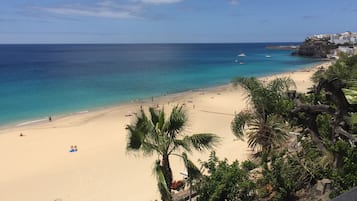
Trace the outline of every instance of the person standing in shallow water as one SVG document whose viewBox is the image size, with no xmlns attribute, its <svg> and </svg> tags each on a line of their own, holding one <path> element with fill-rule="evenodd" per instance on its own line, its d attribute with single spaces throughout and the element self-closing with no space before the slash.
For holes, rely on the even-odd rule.
<svg viewBox="0 0 357 201">
<path fill-rule="evenodd" d="M 52 121 L 52 117 L 50 115 L 48 119 L 49 121 L 50 123 Z"/>
</svg>

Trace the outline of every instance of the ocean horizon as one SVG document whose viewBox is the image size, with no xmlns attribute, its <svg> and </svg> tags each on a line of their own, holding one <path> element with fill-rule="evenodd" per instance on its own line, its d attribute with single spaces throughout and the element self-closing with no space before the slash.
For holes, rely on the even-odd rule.
<svg viewBox="0 0 357 201">
<path fill-rule="evenodd" d="M 144 99 L 157 96 L 227 84 L 235 77 L 248 76 L 262 76 L 301 69 L 319 61 L 314 59 L 291 56 L 291 50 L 276 50 L 266 49 L 266 46 L 276 45 L 299 44 L 297 43 L 200 43 L 195 44 L 177 43 L 173 44 L 4 44 L 0 45 L 0 98 L 0 126 L 11 124 L 20 125 L 24 122 L 45 120 L 48 116 L 63 115 L 105 107 L 131 101 L 137 99 Z"/>
</svg>

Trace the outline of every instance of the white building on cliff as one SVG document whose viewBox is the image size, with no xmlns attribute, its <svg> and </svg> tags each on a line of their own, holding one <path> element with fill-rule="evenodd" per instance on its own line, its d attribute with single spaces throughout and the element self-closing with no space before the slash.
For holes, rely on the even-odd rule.
<svg viewBox="0 0 357 201">
<path fill-rule="evenodd" d="M 353 44 L 353 45 L 357 44 L 357 33 L 355 32 L 342 32 L 344 33 L 336 34 L 331 34 L 330 37 L 330 42 L 338 45 L 347 44 Z"/>
</svg>

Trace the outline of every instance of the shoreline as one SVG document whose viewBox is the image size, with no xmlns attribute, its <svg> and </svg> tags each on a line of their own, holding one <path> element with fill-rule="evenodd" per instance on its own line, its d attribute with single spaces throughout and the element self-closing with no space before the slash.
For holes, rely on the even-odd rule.
<svg viewBox="0 0 357 201">
<path fill-rule="evenodd" d="M 198 92 L 203 91 L 210 91 L 219 89 L 223 87 L 231 86 L 231 83 L 214 86 L 187 90 L 155 96 L 131 100 L 120 103 L 116 103 L 109 105 L 91 108 L 86 109 L 81 111 L 75 111 L 67 113 L 61 113 L 53 115 L 50 115 L 53 120 L 65 118 L 72 116 L 76 116 L 84 113 L 88 113 L 97 112 L 102 110 L 106 110 L 129 105 L 134 104 L 146 104 L 150 103 L 152 98 L 157 99 L 162 99 L 166 98 L 168 99 L 173 98 L 177 96 L 183 96 L 188 93 Z M 5 130 L 11 128 L 15 128 L 48 123 L 48 117 L 43 116 L 36 118 L 30 118 L 27 120 L 23 120 L 6 123 L 2 125 L 0 123 L 0 135 L 4 129 Z M 259 79 L 264 79 L 266 78 L 284 75 L 292 73 L 312 70 L 318 66 L 324 65 L 327 63 L 332 63 L 331 59 L 327 61 L 325 59 L 297 70 L 269 74 L 256 77 Z"/>
<path fill-rule="evenodd" d="M 68 116 L 54 117 L 51 122 L 45 122 L 17 127 L 11 127 L 0 130 L 0 157 L 3 161 L 0 173 L 0 189 L 2 189 L 0 200 L 13 201 L 25 200 L 30 201 L 46 201 L 50 200 L 79 201 L 103 200 L 107 201 L 122 200 L 130 201 L 145 200 L 156 200 L 160 198 L 155 177 L 152 172 L 157 155 L 144 157 L 139 153 L 126 151 L 127 137 L 127 131 L 125 127 L 135 121 L 135 114 L 142 105 L 145 111 L 151 106 L 158 106 L 168 111 L 177 104 L 185 104 L 184 108 L 187 112 L 188 123 L 182 134 L 205 133 L 215 133 L 221 138 L 221 142 L 215 149 L 217 157 L 231 161 L 237 160 L 242 161 L 250 158 L 252 151 L 248 146 L 246 141 L 237 140 L 232 133 L 230 125 L 236 113 L 249 107 L 246 101 L 246 94 L 241 87 L 233 87 L 231 83 L 224 85 L 204 89 L 178 93 L 157 97 L 144 101 L 127 103 L 111 107 Z M 280 76 L 289 76 L 296 81 L 298 91 L 305 92 L 311 85 L 310 78 L 313 72 L 321 66 L 325 66 L 329 63 L 322 63 L 296 71 L 258 78 L 264 80 L 268 80 Z M 179 174 L 186 171 L 180 158 L 173 156 L 170 161 L 173 172 L 174 180 L 180 180 L 183 176 Z M 210 155 L 210 151 L 189 153 L 189 158 L 199 166 L 199 160 L 206 161 Z M 78 151 L 74 153 L 69 152 L 70 146 L 78 146 Z M 141 193 L 136 193 L 139 188 Z"/>
</svg>

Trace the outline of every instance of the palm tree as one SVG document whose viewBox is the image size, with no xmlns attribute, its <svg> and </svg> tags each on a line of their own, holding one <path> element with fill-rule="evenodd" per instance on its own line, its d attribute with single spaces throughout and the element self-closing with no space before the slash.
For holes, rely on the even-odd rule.
<svg viewBox="0 0 357 201">
<path fill-rule="evenodd" d="M 184 159 L 185 164 L 194 164 L 187 162 L 187 156 L 179 154 L 180 149 L 190 152 L 194 149 L 200 151 L 206 149 L 213 149 L 219 139 L 216 135 L 209 133 L 204 133 L 187 136 L 181 134 L 183 131 L 187 122 L 187 117 L 182 106 L 177 106 L 172 109 L 169 119 L 165 119 L 165 115 L 164 110 L 157 110 L 153 108 L 149 108 L 150 118 L 147 116 L 142 108 L 136 118 L 136 122 L 131 125 L 127 125 L 126 129 L 129 131 L 129 138 L 126 150 L 141 151 L 146 155 L 151 155 L 156 153 L 160 159 L 156 161 L 155 170 L 158 182 L 158 185 L 162 200 L 171 200 L 171 185 L 173 180 L 169 157 L 173 155 L 179 156 Z M 190 168 L 187 172 L 191 172 Z"/>
<path fill-rule="evenodd" d="M 254 77 L 248 78 L 237 78 L 233 80 L 233 84 L 242 86 L 248 93 L 248 97 L 255 111 L 262 114 L 266 117 L 271 114 L 276 114 L 283 115 L 284 112 L 286 112 L 287 102 L 288 100 L 286 94 L 292 87 L 296 87 L 294 81 L 289 78 L 277 78 L 271 81 L 265 85 L 263 82 Z"/>
<path fill-rule="evenodd" d="M 262 82 L 255 78 L 237 78 L 232 82 L 236 85 L 240 85 L 247 90 L 249 99 L 253 107 L 251 110 L 241 112 L 236 115 L 231 124 L 234 135 L 240 139 L 243 139 L 244 132 L 243 132 L 246 125 L 250 128 L 247 134 L 249 147 L 254 149 L 258 146 L 260 147 L 262 152 L 270 153 L 272 149 L 287 140 L 287 133 L 281 128 L 284 124 L 282 117 L 286 115 L 288 110 L 294 106 L 287 97 L 286 92 L 288 92 L 291 86 L 295 86 L 294 82 L 289 78 L 278 78 L 271 81 L 265 85 Z"/>
<path fill-rule="evenodd" d="M 278 146 L 287 140 L 287 134 L 283 128 L 282 130 L 282 123 L 280 119 L 275 115 L 270 115 L 268 116 L 266 121 L 258 115 L 252 119 L 248 122 L 249 130 L 247 133 L 248 141 L 248 145 L 254 149 L 259 145 L 260 145 L 263 152 L 269 153 L 273 150 L 272 149 Z"/>
</svg>

